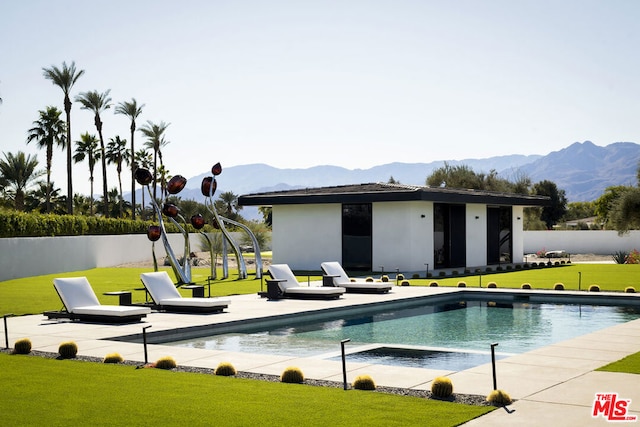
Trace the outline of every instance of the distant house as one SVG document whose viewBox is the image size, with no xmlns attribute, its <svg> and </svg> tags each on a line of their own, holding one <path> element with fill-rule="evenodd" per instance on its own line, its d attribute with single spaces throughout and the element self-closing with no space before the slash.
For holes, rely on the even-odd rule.
<svg viewBox="0 0 640 427">
<path fill-rule="evenodd" d="M 246 206 L 272 206 L 272 246 L 274 263 L 287 263 L 295 270 L 319 270 L 321 261 L 340 261 L 347 271 L 417 272 L 445 268 L 461 268 L 523 261 L 523 208 L 527 206 L 543 206 L 549 203 L 549 197 L 436 187 L 411 186 L 396 184 L 370 183 L 363 184 L 289 190 L 244 195 L 239 197 L 239 204 Z"/>
</svg>

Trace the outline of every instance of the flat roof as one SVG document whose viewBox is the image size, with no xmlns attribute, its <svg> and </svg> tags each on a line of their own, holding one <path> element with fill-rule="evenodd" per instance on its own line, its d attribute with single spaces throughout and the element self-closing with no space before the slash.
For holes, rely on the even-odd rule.
<svg viewBox="0 0 640 427">
<path fill-rule="evenodd" d="M 463 204 L 474 203 L 491 205 L 520 206 L 550 206 L 550 198 L 546 196 L 529 195 L 478 190 L 382 183 L 364 183 L 325 187 L 305 188 L 249 194 L 240 196 L 238 200 L 239 205 L 246 206 L 286 205 L 291 204 L 358 203 L 405 201 L 426 201 Z"/>
</svg>

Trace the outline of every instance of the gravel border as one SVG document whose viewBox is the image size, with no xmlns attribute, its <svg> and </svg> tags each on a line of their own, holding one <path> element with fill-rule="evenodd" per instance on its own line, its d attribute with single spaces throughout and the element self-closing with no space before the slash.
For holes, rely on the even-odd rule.
<svg viewBox="0 0 640 427">
<path fill-rule="evenodd" d="M 477 406 L 493 406 L 487 402 L 485 396 L 454 393 L 450 399 L 440 399 L 432 395 L 431 391 L 382 386 L 378 386 L 374 392 L 378 392 L 405 396 L 409 396 Z M 238 371 L 235 378 L 274 382 L 281 382 L 280 377 L 281 376 Z M 342 382 L 329 381 L 325 380 L 305 379 L 303 385 L 338 388 L 342 389 L 344 386 Z M 184 366 L 179 365 L 171 371 L 180 372 L 186 372 L 212 375 L 214 370 L 209 368 L 204 368 Z M 62 359 L 58 353 L 46 352 L 36 350 L 32 350 L 28 356 L 41 357 L 52 359 Z M 85 362 L 102 363 L 104 359 L 90 356 L 77 356 L 73 360 L 80 362 Z M 125 360 L 119 364 L 123 365 L 134 366 L 137 368 L 144 368 L 144 364 L 140 362 L 130 361 Z M 12 349 L 1 349 L 0 353 L 13 354 Z M 350 385 L 347 386 L 352 389 Z"/>
</svg>

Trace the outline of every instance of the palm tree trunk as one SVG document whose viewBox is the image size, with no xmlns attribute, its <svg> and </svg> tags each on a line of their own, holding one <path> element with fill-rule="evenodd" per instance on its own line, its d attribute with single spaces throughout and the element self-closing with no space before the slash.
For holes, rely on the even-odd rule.
<svg viewBox="0 0 640 427">
<path fill-rule="evenodd" d="M 131 162 L 131 193 L 132 215 L 132 220 L 135 220 L 136 214 L 135 212 L 136 208 L 135 177 L 135 173 L 136 165 L 135 161 L 134 140 L 134 136 L 136 127 L 135 120 L 132 120 L 130 129 L 131 131 L 131 154 L 130 158 Z"/>
<path fill-rule="evenodd" d="M 119 205 L 120 218 L 124 218 L 123 194 L 123 193 L 121 177 L 121 163 L 119 163 L 117 172 L 118 174 L 118 179 L 120 196 Z"/>
<path fill-rule="evenodd" d="M 109 216 L 108 201 L 108 193 L 106 161 L 106 153 L 102 131 L 102 123 L 99 114 L 96 114 L 94 120 L 95 125 L 97 129 L 99 136 L 102 156 L 101 157 L 102 166 L 103 184 L 103 202 L 104 204 L 103 209 L 105 217 L 108 218 Z"/>
<path fill-rule="evenodd" d="M 141 195 L 142 198 L 141 203 L 141 215 L 143 222 L 146 218 L 145 217 L 144 211 L 145 207 L 145 200 L 144 189 L 142 186 Z"/>
<path fill-rule="evenodd" d="M 50 203 L 51 197 L 51 187 L 50 183 L 52 160 L 53 147 L 52 144 L 47 144 L 46 157 L 47 155 L 46 166 L 47 181 L 46 194 L 46 213 L 51 213 L 51 207 Z"/>
<path fill-rule="evenodd" d="M 69 215 L 73 215 L 73 196 L 72 173 L 72 151 L 71 128 L 71 121 L 70 117 L 71 109 L 71 102 L 68 96 L 69 95 L 65 95 L 64 104 L 66 116 L 67 140 L 67 212 Z"/>
<path fill-rule="evenodd" d="M 91 170 L 90 179 L 90 193 L 91 191 L 90 198 L 90 215 L 93 216 L 94 214 L 93 204 L 94 184 L 93 170 Z"/>
</svg>

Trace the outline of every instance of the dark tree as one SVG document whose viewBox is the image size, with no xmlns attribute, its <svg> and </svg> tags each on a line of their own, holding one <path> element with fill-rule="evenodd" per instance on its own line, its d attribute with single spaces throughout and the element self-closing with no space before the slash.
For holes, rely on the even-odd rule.
<svg viewBox="0 0 640 427">
<path fill-rule="evenodd" d="M 547 229 L 551 229 L 559 220 L 565 216 L 567 208 L 567 202 L 564 190 L 559 190 L 554 182 L 546 180 L 535 183 L 532 194 L 551 197 L 551 205 L 543 207 L 542 210 L 540 219 L 545 223 Z"/>
</svg>

